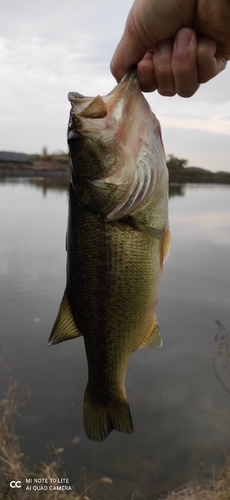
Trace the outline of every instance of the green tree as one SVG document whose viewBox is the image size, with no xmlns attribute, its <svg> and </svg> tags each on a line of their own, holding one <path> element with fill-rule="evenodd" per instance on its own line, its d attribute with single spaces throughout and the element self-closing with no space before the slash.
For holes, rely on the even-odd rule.
<svg viewBox="0 0 230 500">
<path fill-rule="evenodd" d="M 168 155 L 168 159 L 166 162 L 167 166 L 169 170 L 180 170 L 186 166 L 188 162 L 188 160 L 184 159 L 180 159 L 176 157 L 172 154 L 170 154 Z"/>
<path fill-rule="evenodd" d="M 45 145 L 42 149 L 42 155 L 43 157 L 47 157 L 48 155 L 48 149 Z"/>
</svg>

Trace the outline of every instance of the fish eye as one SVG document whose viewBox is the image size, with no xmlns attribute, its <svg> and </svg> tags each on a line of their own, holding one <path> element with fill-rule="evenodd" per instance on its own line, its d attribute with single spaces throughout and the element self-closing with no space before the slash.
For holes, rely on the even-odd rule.
<svg viewBox="0 0 230 500">
<path fill-rule="evenodd" d="M 81 139 L 80 135 L 76 132 L 75 131 L 71 131 L 68 135 L 67 141 L 70 148 L 75 148 L 79 146 Z"/>
</svg>

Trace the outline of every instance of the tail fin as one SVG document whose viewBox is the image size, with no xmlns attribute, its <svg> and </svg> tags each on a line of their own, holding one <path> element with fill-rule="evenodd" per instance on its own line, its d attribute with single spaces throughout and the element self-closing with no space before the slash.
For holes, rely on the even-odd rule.
<svg viewBox="0 0 230 500">
<path fill-rule="evenodd" d="M 107 406 L 99 404 L 92 403 L 89 391 L 86 387 L 84 399 L 84 425 L 86 434 L 90 440 L 97 441 L 102 441 L 106 439 L 112 430 L 116 430 L 120 432 L 128 433 L 128 434 L 133 432 L 133 426 L 132 419 L 128 403 L 126 400 L 119 404 Z"/>
</svg>

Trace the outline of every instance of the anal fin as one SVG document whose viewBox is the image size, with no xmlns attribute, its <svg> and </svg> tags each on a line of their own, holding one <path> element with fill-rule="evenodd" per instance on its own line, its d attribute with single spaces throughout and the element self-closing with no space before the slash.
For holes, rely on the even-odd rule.
<svg viewBox="0 0 230 500">
<path fill-rule="evenodd" d="M 144 340 L 139 347 L 139 348 L 148 347 L 161 347 L 163 344 L 162 339 L 160 333 L 159 327 L 156 315 L 154 315 L 153 327 L 152 328 L 145 338 Z"/>
<path fill-rule="evenodd" d="M 81 334 L 78 329 L 76 325 L 66 290 L 65 290 L 60 306 L 59 311 L 50 336 L 49 340 L 48 345 L 56 344 L 61 342 L 67 340 L 81 336 Z"/>
</svg>

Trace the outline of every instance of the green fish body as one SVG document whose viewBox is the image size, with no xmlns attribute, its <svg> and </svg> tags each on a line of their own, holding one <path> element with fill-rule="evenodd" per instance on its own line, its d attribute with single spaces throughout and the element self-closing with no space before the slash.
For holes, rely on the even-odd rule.
<svg viewBox="0 0 230 500">
<path fill-rule="evenodd" d="M 87 436 L 92 440 L 101 441 L 114 429 L 128 433 L 133 432 L 133 425 L 125 390 L 125 375 L 130 354 L 142 346 L 161 346 L 162 343 L 155 312 L 158 297 L 160 276 L 169 247 L 168 208 L 168 175 L 159 124 L 140 90 L 135 70 L 131 72 L 105 97 L 87 98 L 71 92 L 69 98 L 72 105 L 68 133 L 71 169 L 67 239 L 67 284 L 56 321 L 52 330 L 49 343 L 54 344 L 83 335 L 88 363 L 88 381 L 84 398 L 84 423 Z"/>
</svg>

